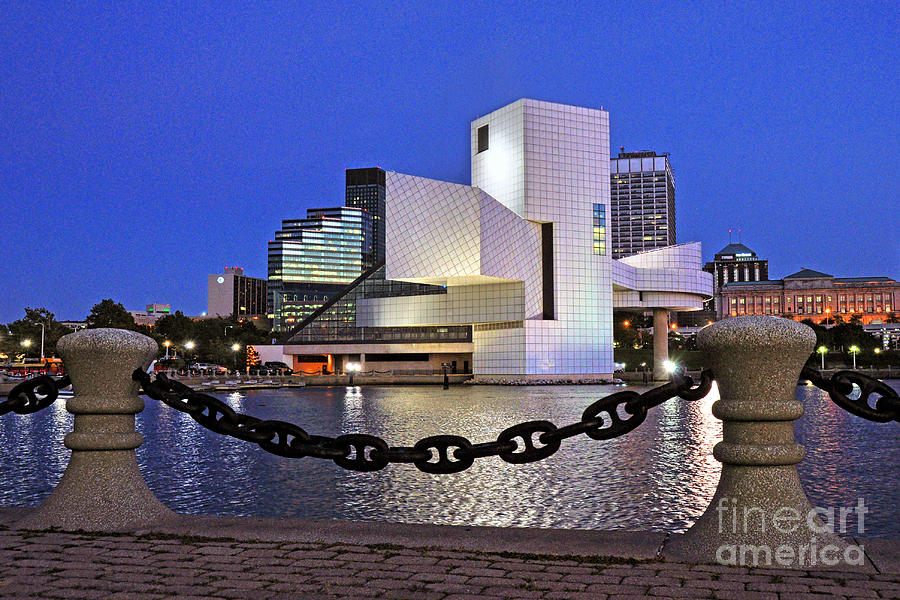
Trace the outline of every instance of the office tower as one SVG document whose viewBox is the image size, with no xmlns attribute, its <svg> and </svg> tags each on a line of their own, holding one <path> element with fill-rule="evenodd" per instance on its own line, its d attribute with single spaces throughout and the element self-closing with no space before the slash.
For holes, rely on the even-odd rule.
<svg viewBox="0 0 900 600">
<path fill-rule="evenodd" d="M 367 258 L 373 254 L 373 219 L 369 213 L 359 208 L 347 207 L 308 209 L 306 219 L 283 220 L 282 225 L 268 245 L 268 274 L 269 296 L 268 306 L 273 328 L 279 331 L 291 327 L 320 306 L 333 294 L 357 278 L 364 269 Z"/>
<path fill-rule="evenodd" d="M 365 256 L 364 263 L 364 268 L 369 268 L 379 261 L 384 260 L 385 244 L 385 200 L 386 196 L 385 179 L 385 171 L 377 167 L 369 168 L 347 169 L 345 177 L 345 206 L 362 209 L 372 216 L 373 224 L 372 251 Z"/>
<path fill-rule="evenodd" d="M 618 259 L 644 251 L 676 244 L 675 209 L 675 183 L 667 153 L 659 154 L 653 151 L 627 152 L 622 151 L 610 161 L 610 190 L 612 257 Z"/>
<path fill-rule="evenodd" d="M 266 314 L 267 283 L 265 279 L 255 278 L 244 275 L 242 267 L 226 267 L 224 273 L 208 275 L 208 316 L 217 316 L 222 317 L 233 316 L 260 316 Z M 148 305 L 149 312 L 153 305 Z M 164 305 L 167 310 L 169 305 Z"/>
</svg>

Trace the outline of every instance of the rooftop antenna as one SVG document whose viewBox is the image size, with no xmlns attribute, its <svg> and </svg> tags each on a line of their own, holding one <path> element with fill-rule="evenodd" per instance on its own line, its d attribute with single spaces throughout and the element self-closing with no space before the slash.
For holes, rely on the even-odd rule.
<svg viewBox="0 0 900 600">
<path fill-rule="evenodd" d="M 728 230 L 729 236 L 729 244 L 733 243 L 732 242 L 732 229 L 730 229 Z"/>
<path fill-rule="evenodd" d="M 739 233 L 738 238 L 738 242 L 739 244 L 742 243 L 742 238 L 741 234 L 742 230 L 743 229 L 739 228 L 738 233 Z"/>
</svg>

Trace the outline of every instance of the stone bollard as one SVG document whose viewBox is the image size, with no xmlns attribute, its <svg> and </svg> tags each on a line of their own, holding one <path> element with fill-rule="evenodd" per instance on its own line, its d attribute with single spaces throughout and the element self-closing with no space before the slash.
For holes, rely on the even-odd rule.
<svg viewBox="0 0 900 600">
<path fill-rule="evenodd" d="M 795 396 L 800 371 L 816 345 L 815 333 L 807 326 L 788 319 L 766 316 L 729 317 L 698 332 L 698 343 L 715 375 L 721 399 L 713 404 L 712 413 L 723 422 L 723 441 L 714 446 L 714 455 L 722 464 L 722 472 L 715 495 L 705 512 L 685 534 L 672 536 L 664 553 L 666 558 L 685 561 L 782 568 L 821 568 L 861 564 L 865 559 L 860 549 L 837 537 L 811 506 L 802 488 L 796 466 L 804 458 L 804 448 L 795 442 L 793 422 L 803 414 L 803 405 Z"/>
<path fill-rule="evenodd" d="M 135 429 L 135 414 L 144 409 L 144 402 L 137 394 L 138 384 L 130 378 L 136 368 L 146 369 L 157 353 L 157 343 L 150 338 L 135 332 L 113 329 L 90 329 L 67 335 L 60 339 L 57 346 L 72 381 L 74 396 L 66 402 L 66 409 L 74 415 L 74 430 L 65 437 L 64 445 L 72 450 L 71 458 L 61 480 L 44 503 L 15 525 L 22 529 L 43 529 L 54 527 L 68 530 L 113 531 L 140 529 L 174 519 L 176 515 L 162 504 L 148 488 L 138 468 L 135 451 L 144 439 Z"/>
</svg>

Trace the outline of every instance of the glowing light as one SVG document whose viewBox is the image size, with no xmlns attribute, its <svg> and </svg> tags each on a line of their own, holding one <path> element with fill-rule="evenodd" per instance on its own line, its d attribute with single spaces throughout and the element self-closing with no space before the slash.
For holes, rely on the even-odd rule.
<svg viewBox="0 0 900 600">
<path fill-rule="evenodd" d="M 823 346 L 820 346 L 817 350 L 820 354 L 824 354 L 828 352 L 828 351 L 827 347 Z"/>
<path fill-rule="evenodd" d="M 24 339 L 23 341 L 22 339 L 21 345 L 27 348 L 28 346 L 29 348 L 32 343 L 33 342 L 29 339 Z"/>
<path fill-rule="evenodd" d="M 358 363 L 348 363 L 346 366 L 346 371 L 350 373 L 352 373 L 359 372 L 361 369 L 361 365 Z"/>
<path fill-rule="evenodd" d="M 627 319 L 623 324 L 626 328 L 630 326 L 630 323 Z"/>
<path fill-rule="evenodd" d="M 240 350 L 241 348 L 240 344 L 234 343 L 231 347 L 232 350 L 236 352 Z"/>
<path fill-rule="evenodd" d="M 163 345 L 167 348 L 169 348 L 172 344 L 172 342 L 168 340 L 163 341 Z"/>
<path fill-rule="evenodd" d="M 187 341 L 184 345 L 184 346 L 186 349 L 191 350 L 195 348 L 195 342 L 191 341 Z"/>
<path fill-rule="evenodd" d="M 663 363 L 663 367 L 666 373 L 674 373 L 679 366 L 674 362 L 666 359 Z"/>
<path fill-rule="evenodd" d="M 675 330 L 679 327 L 678 326 L 676 323 L 672 323 L 671 325 L 671 329 L 674 330 Z"/>
</svg>

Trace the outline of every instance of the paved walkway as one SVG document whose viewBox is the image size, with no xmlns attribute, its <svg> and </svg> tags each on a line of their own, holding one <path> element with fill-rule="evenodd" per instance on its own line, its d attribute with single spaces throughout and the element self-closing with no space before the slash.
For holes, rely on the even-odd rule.
<svg viewBox="0 0 900 600">
<path fill-rule="evenodd" d="M 225 599 L 368 598 L 440 600 L 531 598 L 586 600 L 657 598 L 693 598 L 771 600 L 830 598 L 900 598 L 900 571 L 888 562 L 891 572 L 869 563 L 866 572 L 803 571 L 683 564 L 650 558 L 634 559 L 572 554 L 528 554 L 516 550 L 534 543 L 528 533 L 516 536 L 515 530 L 384 525 L 324 524 L 289 522 L 276 533 L 273 520 L 189 518 L 195 529 L 207 532 L 204 538 L 193 534 L 182 523 L 168 532 L 101 534 L 20 531 L 9 528 L 9 519 L 0 519 L 0 598 L 102 598 L 121 600 L 187 599 Z M 457 535 L 468 533 L 476 540 L 493 533 L 493 544 L 507 544 L 517 551 L 452 549 Z M 591 534 L 621 547 L 619 540 L 645 537 L 656 543 L 658 534 L 583 532 L 585 541 Z M 305 539 L 294 537 L 298 530 L 317 525 L 320 540 L 301 542 L 284 539 L 252 540 L 251 531 L 259 537 Z M 425 532 L 436 535 L 447 532 L 448 544 L 433 536 L 429 546 L 405 543 Z M 548 532 L 551 546 L 564 538 L 567 532 Z M 582 532 L 571 532 L 575 549 L 580 548 Z M 896 554 L 898 543 L 881 542 L 888 552 Z M 388 544 L 368 539 L 403 539 L 403 544 Z M 217 531 L 234 537 L 211 537 Z M 512 542 L 500 539 L 509 530 Z M 387 528 L 380 537 L 372 533 Z"/>
</svg>

